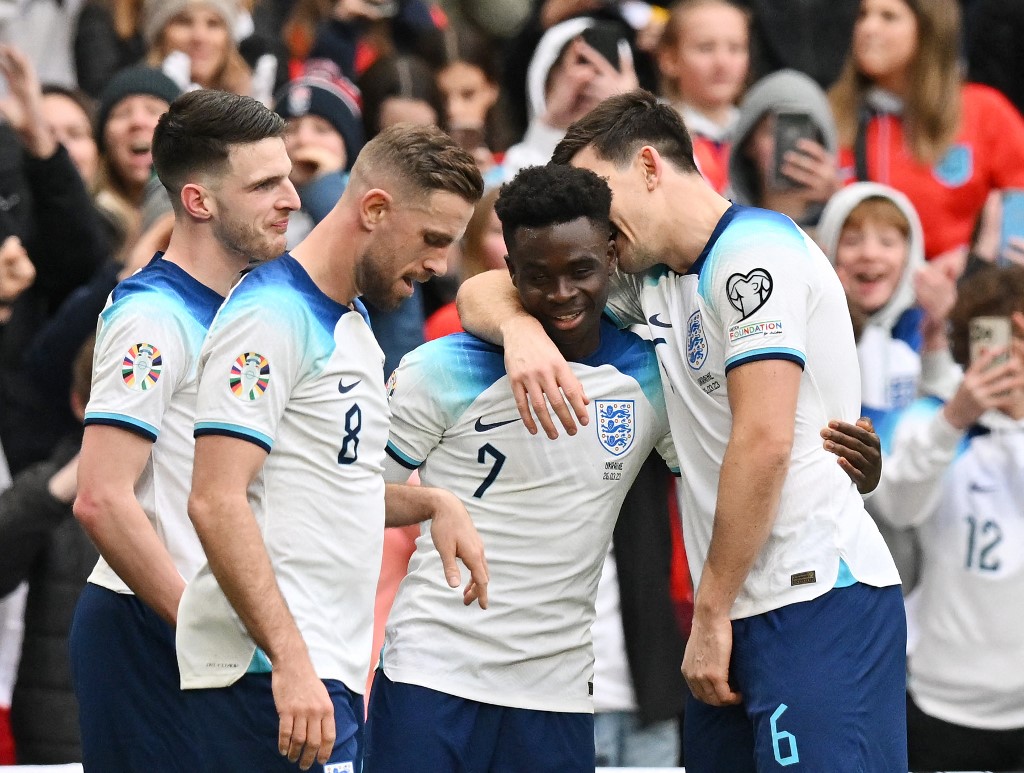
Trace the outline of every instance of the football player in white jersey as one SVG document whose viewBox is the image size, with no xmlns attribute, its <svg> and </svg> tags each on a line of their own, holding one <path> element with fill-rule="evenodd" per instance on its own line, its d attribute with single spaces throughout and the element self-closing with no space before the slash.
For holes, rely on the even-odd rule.
<svg viewBox="0 0 1024 773">
<path fill-rule="evenodd" d="M 473 574 L 466 601 L 487 588 L 481 544 L 463 505 L 449 492 L 425 487 L 386 486 L 382 476 L 389 421 L 381 351 L 370 330 L 359 296 L 391 309 L 413 292 L 414 283 L 445 272 L 449 250 L 461 237 L 484 186 L 474 160 L 439 129 L 402 124 L 382 132 L 361 150 L 342 198 L 320 224 L 294 250 L 252 271 L 234 288 L 212 325 L 202 352 L 196 413 L 194 477 L 188 510 L 208 557 L 181 597 L 176 647 L 186 700 L 200 723 L 203 770 L 262 771 L 306 769 L 353 772 L 360 770 L 364 685 L 384 527 L 432 520 L 432 531 L 448 540 L 443 568 L 449 585 L 458 586 L 457 553 Z"/>
<path fill-rule="evenodd" d="M 687 771 L 764 771 L 799 763 L 812 770 L 889 771 L 906 769 L 905 620 L 896 568 L 852 481 L 818 452 L 819 428 L 833 417 L 853 422 L 860 405 L 859 376 L 852 330 L 842 288 L 825 256 L 791 220 L 777 213 L 733 205 L 710 188 L 694 167 L 690 137 L 677 114 L 645 91 L 611 97 L 573 125 L 555 151 L 553 162 L 587 167 L 607 179 L 613 192 L 611 216 L 622 271 L 608 306 L 622 324 L 646 324 L 656 340 L 675 446 L 682 467 L 684 539 L 696 590 L 694 621 L 682 669 L 694 696 L 687 706 L 685 754 Z M 531 407 L 550 436 L 556 433 L 544 397 L 571 433 L 588 421 L 585 390 L 498 275 L 483 275 L 464 286 L 459 305 L 466 327 L 505 344 L 513 390 L 526 424 L 535 428 Z"/>
<path fill-rule="evenodd" d="M 78 701 L 85 769 L 99 771 L 193 771 L 199 769 L 193 733 L 180 690 L 173 631 L 181 592 L 203 558 L 201 548 L 186 513 L 193 449 L 192 431 L 199 349 L 209 325 L 233 282 L 250 260 L 267 260 L 282 252 L 289 213 L 299 207 L 298 195 L 288 179 L 290 165 L 282 138 L 284 121 L 253 99 L 220 92 L 196 91 L 178 98 L 156 127 L 152 150 L 158 174 L 171 195 L 176 224 L 167 250 L 115 289 L 99 319 L 91 398 L 87 408 L 75 512 L 102 555 L 78 603 L 70 640 L 73 678 Z"/>
<path fill-rule="evenodd" d="M 500 348 L 468 334 L 448 335 L 408 354 L 390 380 L 392 420 L 385 477 L 401 481 L 417 468 L 424 483 L 448 486 L 467 505 L 487 547 L 493 600 L 488 611 L 467 610 L 445 590 L 427 535 L 421 536 L 390 615 L 369 709 L 365 770 L 593 771 L 594 765 L 592 628 L 598 580 L 621 504 L 641 465 L 655 446 L 676 468 L 655 345 L 602 319 L 615 262 L 608 217 L 612 194 L 603 180 L 588 170 L 550 166 L 527 168 L 502 189 L 496 207 L 509 251 L 508 270 L 523 308 L 541 324 L 592 398 L 592 421 L 579 432 L 550 443 L 529 433 L 518 418 Z M 851 438 L 861 463 L 869 451 Z"/>
</svg>

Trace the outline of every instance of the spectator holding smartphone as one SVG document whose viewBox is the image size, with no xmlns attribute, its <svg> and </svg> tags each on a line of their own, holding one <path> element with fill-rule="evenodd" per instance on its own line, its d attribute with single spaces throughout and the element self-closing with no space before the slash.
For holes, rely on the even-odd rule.
<svg viewBox="0 0 1024 773">
<path fill-rule="evenodd" d="M 953 356 L 967 368 L 962 385 L 947 403 L 929 397 L 914 404 L 897 426 L 892 451 L 885 463 L 880 485 L 867 505 L 875 516 L 897 528 L 917 527 L 922 554 L 918 601 L 909 611 L 920 635 L 908 658 L 908 729 L 910 770 L 1018 770 L 1024 767 L 1024 619 L 1007 611 L 1017 609 L 1024 590 L 1024 558 L 1019 548 L 1024 538 L 1024 325 L 1024 267 L 984 267 L 961 284 L 958 299 L 950 318 Z M 996 365 L 1006 347 L 969 359 L 969 328 L 974 317 L 993 315 L 1013 319 L 1014 336 L 1008 361 Z"/>
<path fill-rule="evenodd" d="M 741 104 L 729 160 L 730 197 L 735 203 L 771 209 L 785 214 L 806 230 L 816 224 L 823 206 L 839 186 L 835 157 L 837 146 L 836 130 L 826 95 L 810 77 L 793 70 L 782 70 L 760 80 L 752 86 Z M 789 142 L 779 122 L 788 120 L 802 126 L 795 141 Z M 785 147 L 779 143 L 780 136 L 784 138 Z"/>
<path fill-rule="evenodd" d="M 956 0 L 862 0 L 849 55 L 841 77 L 830 93 L 841 145 L 840 163 L 844 180 L 871 180 L 888 184 L 906 194 L 920 214 L 924 231 L 926 259 L 945 258 L 961 271 L 973 229 L 991 190 L 1024 187 L 1024 120 L 1006 98 L 990 87 L 963 83 L 958 58 L 960 35 L 960 14 Z"/>
</svg>

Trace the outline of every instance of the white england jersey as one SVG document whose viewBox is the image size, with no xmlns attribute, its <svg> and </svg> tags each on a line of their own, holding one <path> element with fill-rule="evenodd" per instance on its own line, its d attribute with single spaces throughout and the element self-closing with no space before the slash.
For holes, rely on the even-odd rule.
<svg viewBox="0 0 1024 773">
<path fill-rule="evenodd" d="M 202 353 L 195 435 L 220 434 L 247 440 L 269 451 L 264 466 L 248 490 L 249 502 L 259 524 L 278 585 L 304 639 L 319 678 L 341 680 L 353 692 L 362 693 L 371 652 L 374 595 L 381 562 L 384 521 L 383 463 L 389 416 L 383 376 L 383 355 L 363 315 L 324 296 L 296 260 L 287 254 L 250 272 L 235 288 L 214 321 Z M 227 686 L 245 674 L 257 648 L 205 563 L 186 589 L 179 610 L 176 647 L 184 689 Z"/>
<path fill-rule="evenodd" d="M 1024 618 L 1019 614 L 1024 591 L 1024 422 L 990 410 L 966 433 L 953 429 L 942 416 L 943 403 L 933 398 L 916 401 L 902 416 L 895 433 L 892 456 L 895 496 L 884 516 L 901 527 L 916 526 L 922 554 L 920 579 L 907 615 L 920 634 L 908 660 L 908 690 L 919 707 L 929 715 L 956 724 L 988 730 L 1009 730 L 1024 727 Z"/>
<path fill-rule="evenodd" d="M 860 378 L 852 327 L 842 286 L 823 253 L 790 219 L 776 212 L 734 205 L 722 217 L 701 255 L 685 275 L 660 267 L 637 276 L 618 275 L 610 307 L 623 324 L 648 324 L 666 379 L 666 400 L 678 457 L 684 471 L 682 520 L 688 562 L 697 588 L 711 539 L 720 471 L 732 424 L 726 376 L 732 368 L 761 359 L 787 359 L 802 367 L 792 454 L 774 525 L 731 610 L 734 620 L 820 596 L 836 584 L 842 558 L 857 581 L 877 587 L 900 583 L 898 573 L 885 544 L 851 480 L 821 446 L 820 430 L 831 418 L 855 423 L 860 407 Z"/>
<path fill-rule="evenodd" d="M 392 421 L 385 477 L 400 482 L 418 467 L 423 484 L 449 489 L 465 503 L 483 540 L 490 574 L 488 610 L 462 605 L 462 594 L 448 587 L 425 523 L 388 619 L 382 656 L 384 672 L 394 681 L 415 684 L 476 701 L 519 708 L 566 712 L 592 713 L 593 656 L 590 632 L 599 577 L 621 503 L 641 465 L 657 443 L 672 458 L 658 364 L 650 343 L 603 321 L 601 346 L 590 358 L 570 364 L 591 399 L 591 422 L 573 437 L 563 433 L 555 441 L 528 433 L 518 415 L 504 369 L 503 350 L 464 333 L 427 343 L 405 357 L 390 381 Z"/>
<path fill-rule="evenodd" d="M 223 297 L 159 255 L 144 268 L 116 286 L 99 318 L 94 356 L 91 396 L 85 414 L 85 425 L 108 425 L 130 431 L 153 442 L 152 451 L 134 490 L 137 499 L 168 551 L 178 571 L 187 581 L 204 561 L 202 548 L 187 513 L 187 499 L 190 488 L 194 445 L 192 434 L 196 398 L 198 361 L 203 340 Z M 88 581 L 119 593 L 132 592 L 101 556 Z"/>
</svg>

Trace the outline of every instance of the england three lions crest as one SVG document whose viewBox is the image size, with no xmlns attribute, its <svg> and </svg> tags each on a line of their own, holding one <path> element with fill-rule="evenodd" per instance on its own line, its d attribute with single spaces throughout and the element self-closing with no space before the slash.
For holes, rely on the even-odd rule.
<svg viewBox="0 0 1024 773">
<path fill-rule="evenodd" d="M 598 420 L 598 437 L 601 445 L 613 455 L 620 456 L 631 446 L 635 433 L 635 406 L 633 400 L 595 400 L 595 408 Z"/>
<path fill-rule="evenodd" d="M 687 324 L 686 357 L 689 366 L 694 370 L 699 370 L 705 362 L 708 350 L 707 340 L 702 327 L 701 314 L 699 309 L 689 317 Z"/>
</svg>

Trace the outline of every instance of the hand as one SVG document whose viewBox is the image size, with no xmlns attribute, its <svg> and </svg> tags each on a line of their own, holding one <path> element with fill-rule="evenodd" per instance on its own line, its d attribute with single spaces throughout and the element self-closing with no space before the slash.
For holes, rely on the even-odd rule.
<svg viewBox="0 0 1024 773">
<path fill-rule="evenodd" d="M 562 58 L 563 64 L 552 80 L 545 100 L 546 110 L 542 120 L 551 127 L 565 130 L 578 117 L 583 109 L 584 93 L 588 82 L 593 74 L 589 65 L 578 63 L 577 49 L 582 40 L 576 39 L 569 44 L 569 49 Z"/>
<path fill-rule="evenodd" d="M 631 49 L 628 44 L 620 43 L 618 50 L 621 68 L 617 71 L 604 56 L 581 38 L 576 40 L 576 54 L 581 62 L 591 67 L 596 74 L 591 78 L 586 88 L 586 95 L 595 102 L 599 102 L 611 96 L 632 91 L 640 86 L 634 67 Z"/>
<path fill-rule="evenodd" d="M 272 689 L 275 705 L 280 718 L 278 744 L 279 752 L 293 762 L 298 761 L 301 770 L 308 770 L 315 761 L 322 765 L 327 762 L 333 750 L 336 734 L 333 704 L 324 684 L 317 676 L 307 654 L 303 653 L 295 662 L 288 664 L 274 662 L 272 673 Z"/>
<path fill-rule="evenodd" d="M 945 261 L 941 263 L 929 262 L 919 268 L 913 277 L 913 284 L 917 301 L 925 313 L 928 322 L 944 324 L 957 299 L 955 265 L 951 262 Z"/>
<path fill-rule="evenodd" d="M 68 505 L 72 505 L 77 493 L 77 478 L 79 457 L 77 453 L 66 465 L 52 475 L 48 483 L 48 490 L 51 496 L 58 501 Z"/>
<path fill-rule="evenodd" d="M 840 188 L 836 157 L 818 143 L 809 139 L 803 138 L 797 141 L 797 150 L 792 150 L 785 153 L 781 172 L 800 186 L 800 192 L 808 201 L 825 202 Z"/>
<path fill-rule="evenodd" d="M 854 425 L 834 420 L 829 422 L 828 428 L 822 430 L 820 434 L 824 440 L 823 447 L 838 457 L 838 464 L 856 485 L 861 494 L 869 493 L 878 486 L 882 469 L 882 458 L 880 440 L 869 417 L 861 417 Z"/>
<path fill-rule="evenodd" d="M 6 304 L 13 303 L 21 293 L 32 285 L 36 276 L 36 270 L 28 255 L 17 236 L 8 236 L 0 246 L 0 304 Z"/>
<path fill-rule="evenodd" d="M 969 246 L 965 244 L 950 249 L 931 258 L 928 263 L 938 269 L 942 269 L 947 275 L 952 276 L 955 281 L 963 274 L 969 253 Z"/>
<path fill-rule="evenodd" d="M 968 367 L 959 388 L 952 398 L 943 408 L 943 415 L 952 427 L 962 431 L 971 426 L 982 414 L 991 409 L 1006 410 L 1019 399 L 1019 393 L 1024 387 L 1024 342 L 1016 336 L 1012 344 L 1013 356 L 1003 364 L 992 367 L 994 360 L 1005 353 L 1006 349 L 993 349 L 987 351 Z M 1017 312 L 1013 319 L 1019 335 L 1024 333 L 1024 316 Z"/>
<path fill-rule="evenodd" d="M 333 172 L 340 172 L 343 168 L 346 160 L 344 155 L 333 152 L 325 148 L 307 145 L 294 151 L 291 158 L 293 165 L 290 177 L 294 185 L 303 185 L 320 176 Z"/>
<path fill-rule="evenodd" d="M 537 430 L 534 413 L 549 439 L 557 439 L 558 433 L 548 409 L 552 409 L 569 435 L 576 435 L 577 429 L 573 416 L 584 426 L 589 423 L 588 400 L 581 384 L 560 352 L 536 321 L 531 319 L 527 325 L 508 326 L 503 332 L 505 352 L 505 365 L 517 408 L 529 433 L 536 434 Z"/>
<path fill-rule="evenodd" d="M 687 642 L 682 665 L 682 674 L 695 698 L 713 706 L 737 705 L 743 697 L 729 686 L 729 666 L 732 648 L 732 625 L 728 617 L 709 617 L 695 611 L 690 637 Z"/>
<path fill-rule="evenodd" d="M 461 575 L 456 559 L 460 558 L 471 573 L 471 578 L 464 591 L 464 603 L 467 607 L 476 601 L 483 610 L 488 606 L 487 590 L 489 577 L 483 543 L 464 505 L 456 496 L 443 489 L 430 489 L 438 500 L 431 517 L 431 537 L 434 545 L 441 557 L 446 579 L 450 587 L 457 588 L 461 583 Z"/>
<path fill-rule="evenodd" d="M 37 158 L 49 158 L 57 151 L 57 142 L 42 116 L 42 92 L 38 78 L 30 60 L 23 52 L 11 45 L 0 45 L 0 72 L 7 81 L 10 97 L 0 105 L 0 112 L 4 113 L 12 126 L 20 135 L 30 154 Z"/>
</svg>

